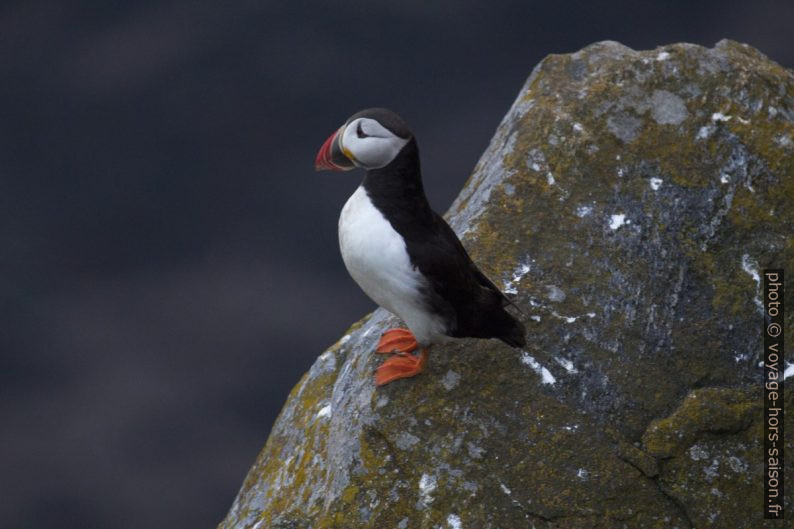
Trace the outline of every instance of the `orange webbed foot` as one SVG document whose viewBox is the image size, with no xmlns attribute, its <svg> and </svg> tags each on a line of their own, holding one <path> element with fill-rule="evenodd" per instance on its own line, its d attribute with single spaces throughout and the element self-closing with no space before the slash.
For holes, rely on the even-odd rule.
<svg viewBox="0 0 794 529">
<path fill-rule="evenodd" d="M 384 354 L 399 352 L 406 353 L 416 350 L 418 346 L 416 339 L 409 329 L 401 328 L 397 328 L 385 331 L 382 336 L 376 348 L 376 352 Z"/>
<path fill-rule="evenodd" d="M 426 364 L 428 356 L 428 350 L 423 348 L 418 356 L 408 353 L 400 352 L 385 361 L 376 371 L 375 380 L 376 386 L 382 386 L 398 379 L 412 377 L 422 372 Z"/>
</svg>

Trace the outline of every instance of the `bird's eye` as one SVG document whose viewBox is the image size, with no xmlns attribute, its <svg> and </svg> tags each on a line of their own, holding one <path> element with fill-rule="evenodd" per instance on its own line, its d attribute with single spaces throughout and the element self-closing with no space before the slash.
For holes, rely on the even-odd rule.
<svg viewBox="0 0 794 529">
<path fill-rule="evenodd" d="M 362 127 L 361 122 L 360 121 L 357 125 L 356 133 L 358 138 L 363 138 L 367 137 L 367 134 L 364 133 Z"/>
</svg>

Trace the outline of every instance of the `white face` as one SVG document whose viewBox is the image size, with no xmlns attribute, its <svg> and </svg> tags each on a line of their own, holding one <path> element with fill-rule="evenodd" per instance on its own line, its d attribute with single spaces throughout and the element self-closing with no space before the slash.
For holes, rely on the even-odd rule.
<svg viewBox="0 0 794 529">
<path fill-rule="evenodd" d="M 409 140 L 397 136 L 375 120 L 367 118 L 357 118 L 346 126 L 343 134 L 339 141 L 343 152 L 359 167 L 367 169 L 381 168 L 389 164 L 397 155 Z"/>
</svg>

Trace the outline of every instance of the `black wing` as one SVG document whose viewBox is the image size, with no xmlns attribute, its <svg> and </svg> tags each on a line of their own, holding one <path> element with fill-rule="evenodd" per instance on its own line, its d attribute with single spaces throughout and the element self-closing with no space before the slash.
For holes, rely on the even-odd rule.
<svg viewBox="0 0 794 529">
<path fill-rule="evenodd" d="M 436 214 L 436 222 L 441 225 L 441 230 L 446 232 L 446 237 L 453 239 L 457 249 L 463 256 L 468 263 L 468 267 L 472 270 L 477 280 L 482 287 L 489 289 L 500 296 L 504 305 L 511 305 L 520 311 L 520 308 L 511 300 L 475 265 L 459 239 L 447 222 L 440 216 Z"/>
<path fill-rule="evenodd" d="M 524 345 L 523 326 L 504 310 L 504 306 L 512 303 L 489 278 L 478 269 L 453 231 L 442 217 L 433 213 L 432 225 L 415 237 L 406 237 L 408 251 L 413 262 L 430 283 L 429 301 L 433 309 L 454 323 L 451 330 L 452 336 L 497 337 L 514 346 Z"/>
</svg>

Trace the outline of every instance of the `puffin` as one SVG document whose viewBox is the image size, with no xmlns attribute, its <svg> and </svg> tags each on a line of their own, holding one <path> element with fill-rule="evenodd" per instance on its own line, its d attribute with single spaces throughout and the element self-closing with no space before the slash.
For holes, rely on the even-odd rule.
<svg viewBox="0 0 794 529">
<path fill-rule="evenodd" d="M 354 114 L 323 143 L 316 156 L 315 169 L 319 171 L 346 171 L 357 168 L 366 170 L 363 181 L 344 205 L 338 221 L 339 246 L 345 266 L 356 283 L 376 304 L 399 317 L 408 327 L 385 330 L 376 347 L 376 352 L 390 356 L 375 371 L 375 385 L 380 386 L 421 373 L 426 368 L 430 346 L 460 338 L 498 339 L 516 349 L 526 345 L 524 325 L 505 309 L 514 303 L 475 265 L 459 239 L 444 219 L 431 208 L 424 192 L 417 141 L 405 122 L 396 113 L 384 108 L 370 108 Z"/>
</svg>

